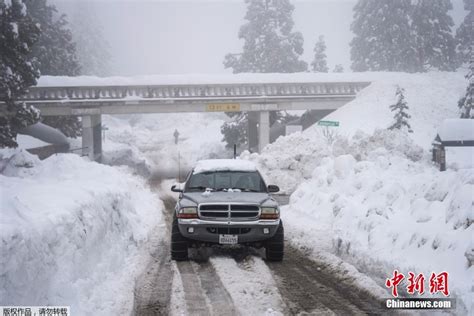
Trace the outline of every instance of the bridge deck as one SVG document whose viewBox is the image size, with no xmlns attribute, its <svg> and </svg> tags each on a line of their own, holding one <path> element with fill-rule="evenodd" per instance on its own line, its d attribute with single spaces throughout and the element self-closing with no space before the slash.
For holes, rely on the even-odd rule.
<svg viewBox="0 0 474 316">
<path fill-rule="evenodd" d="M 352 100 L 360 90 L 368 86 L 371 82 L 281 82 L 197 84 L 173 84 L 145 85 L 141 84 L 119 85 L 98 85 L 78 86 L 70 85 L 73 81 L 69 81 L 65 86 L 53 86 L 49 85 L 32 87 L 23 99 L 26 103 L 31 104 L 40 109 L 43 115 L 76 115 L 181 112 L 234 111 L 295 110 L 320 109 L 335 109 Z M 104 84 L 110 82 L 103 79 Z M 61 82 L 59 77 L 55 82 Z"/>
</svg>

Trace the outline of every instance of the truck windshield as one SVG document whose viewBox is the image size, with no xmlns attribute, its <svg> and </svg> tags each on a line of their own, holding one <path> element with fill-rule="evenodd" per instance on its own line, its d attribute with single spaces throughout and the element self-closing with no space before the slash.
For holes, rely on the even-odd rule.
<svg viewBox="0 0 474 316">
<path fill-rule="evenodd" d="M 216 172 L 211 172 L 192 174 L 190 178 L 186 184 L 185 191 L 190 192 L 203 191 L 207 189 L 211 189 L 215 191 L 223 191 L 231 189 L 238 189 L 247 192 L 266 192 L 265 184 L 262 178 L 258 172 L 225 171 L 214 171 Z"/>
</svg>

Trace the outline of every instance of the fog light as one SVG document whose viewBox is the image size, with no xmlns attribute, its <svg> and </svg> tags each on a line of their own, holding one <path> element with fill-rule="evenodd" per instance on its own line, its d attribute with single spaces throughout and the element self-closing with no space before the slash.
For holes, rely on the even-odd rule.
<svg viewBox="0 0 474 316">
<path fill-rule="evenodd" d="M 263 233 L 265 234 L 269 234 L 269 228 L 263 228 Z"/>
<path fill-rule="evenodd" d="M 194 233 L 194 228 L 193 227 L 189 227 L 188 229 L 188 233 Z"/>
</svg>

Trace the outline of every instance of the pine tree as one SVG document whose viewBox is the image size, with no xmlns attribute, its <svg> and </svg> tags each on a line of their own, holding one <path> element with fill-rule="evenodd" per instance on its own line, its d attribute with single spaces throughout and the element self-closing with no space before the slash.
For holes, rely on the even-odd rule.
<svg viewBox="0 0 474 316">
<path fill-rule="evenodd" d="M 226 68 L 232 68 L 234 73 L 248 72 L 253 73 L 289 73 L 307 71 L 307 63 L 299 59 L 303 52 L 303 37 L 301 33 L 292 31 L 294 23 L 292 17 L 294 7 L 289 0 L 246 0 L 247 6 L 247 12 L 245 18 L 247 22 L 240 28 L 239 38 L 244 40 L 243 52 L 239 54 L 229 54 L 225 56 L 224 64 Z M 232 148 L 234 144 L 241 145 L 248 144 L 248 114 L 243 111 L 237 114 L 231 114 L 233 121 L 225 123 L 221 129 L 228 148 Z M 271 124 L 284 116 L 279 112 L 271 112 L 270 122 Z"/>
<path fill-rule="evenodd" d="M 232 121 L 226 122 L 221 126 L 221 133 L 224 135 L 223 140 L 226 144 L 226 148 L 230 149 L 233 148 L 234 144 L 239 145 L 248 145 L 248 134 L 247 136 L 248 128 L 248 117 L 247 113 L 241 112 L 237 112 L 235 113 L 228 113 L 229 116 L 234 118 Z"/>
<path fill-rule="evenodd" d="M 359 0 L 354 9 L 354 19 L 351 28 L 355 35 L 350 44 L 351 50 L 352 70 L 357 71 L 398 71 L 413 72 L 417 70 L 415 61 L 416 53 L 414 47 L 414 43 L 410 27 L 411 0 Z"/>
<path fill-rule="evenodd" d="M 235 144 L 239 146 L 244 145 L 248 145 L 249 142 L 248 137 L 249 125 L 248 112 L 228 112 L 227 115 L 232 118 L 232 120 L 224 123 L 221 128 L 221 132 L 223 135 L 223 139 L 226 143 L 226 148 L 231 149 Z M 286 112 L 276 111 L 270 111 L 270 126 L 278 122 L 278 123 L 285 124 L 295 120 L 299 117 Z"/>
<path fill-rule="evenodd" d="M 31 55 L 31 48 L 38 39 L 40 31 L 38 27 L 27 14 L 27 10 L 25 5 L 22 0 L 13 0 L 9 1 L 0 1 L 0 101 L 5 102 L 6 106 L 0 113 L 0 147 L 17 147 L 16 137 L 19 130 L 38 121 L 39 117 L 39 113 L 34 107 L 28 106 L 25 103 L 17 101 L 27 90 L 31 86 L 36 84 L 36 80 L 39 76 L 37 61 Z"/>
<path fill-rule="evenodd" d="M 333 70 L 334 73 L 343 73 L 344 71 L 344 67 L 340 64 L 336 64 Z"/>
<path fill-rule="evenodd" d="M 456 49 L 458 54 L 458 58 L 461 63 L 465 64 L 469 63 L 471 56 L 474 52 L 474 0 L 464 0 L 464 8 L 468 13 L 463 22 L 459 27 L 456 32 Z"/>
<path fill-rule="evenodd" d="M 311 62 L 311 67 L 313 72 L 322 72 L 326 73 L 330 70 L 329 69 L 327 65 L 326 46 L 324 39 L 324 36 L 319 36 L 319 38 L 314 48 L 314 59 L 312 63 Z"/>
<path fill-rule="evenodd" d="M 38 60 L 40 64 L 40 69 L 41 75 L 62 76 L 75 76 L 80 75 L 80 68 L 76 53 L 76 46 L 72 39 L 71 31 L 68 28 L 68 22 L 64 14 L 58 15 L 57 8 L 53 5 L 49 5 L 46 0 L 36 0 L 26 2 L 28 13 L 34 22 L 40 24 L 41 32 L 38 42 L 32 47 L 32 53 Z"/>
<path fill-rule="evenodd" d="M 412 31 L 415 38 L 418 63 L 417 68 L 418 71 L 425 71 L 432 67 L 444 71 L 453 71 L 456 67 L 456 62 L 455 41 L 452 34 L 453 20 L 448 11 L 454 9 L 450 0 L 419 0 L 414 3 L 412 18 Z"/>
<path fill-rule="evenodd" d="M 460 109 L 461 113 L 461 118 L 467 118 L 474 119 L 474 111 L 471 112 L 474 106 L 474 100 L 473 102 L 474 96 L 474 53 L 471 57 L 470 65 L 468 74 L 465 76 L 468 81 L 468 85 L 466 89 L 466 93 L 464 97 L 459 100 L 458 105 Z"/>
<path fill-rule="evenodd" d="M 32 55 L 38 59 L 41 75 L 64 76 L 76 76 L 80 74 L 80 68 L 76 54 L 76 47 L 73 41 L 71 32 L 68 28 L 68 23 L 65 15 L 58 15 L 56 7 L 48 4 L 46 0 L 35 0 L 26 2 L 28 14 L 34 22 L 40 24 L 41 32 L 39 39 L 32 49 Z M 58 129 L 62 131 L 67 137 L 76 137 L 81 135 L 81 124 L 77 116 L 50 116 L 41 118 L 43 123 Z"/>
<path fill-rule="evenodd" d="M 407 112 L 408 108 L 407 103 L 405 99 L 404 92 L 405 92 L 403 88 L 397 87 L 396 94 L 397 100 L 396 104 L 390 105 L 391 112 L 395 112 L 394 117 L 395 121 L 389 128 L 390 130 L 397 129 L 401 129 L 406 126 L 409 132 L 412 132 L 411 127 L 408 122 L 411 116 Z"/>
<path fill-rule="evenodd" d="M 248 72 L 255 73 L 289 73 L 306 71 L 307 67 L 307 63 L 299 59 L 303 52 L 303 37 L 301 33 L 292 31 L 294 23 L 292 18 L 292 14 L 294 7 L 289 0 L 246 0 L 247 6 L 247 12 L 245 18 L 248 22 L 241 27 L 239 33 L 239 38 L 244 40 L 243 52 L 240 54 L 229 54 L 225 56 L 224 64 L 226 68 L 232 68 L 234 73 Z"/>
</svg>

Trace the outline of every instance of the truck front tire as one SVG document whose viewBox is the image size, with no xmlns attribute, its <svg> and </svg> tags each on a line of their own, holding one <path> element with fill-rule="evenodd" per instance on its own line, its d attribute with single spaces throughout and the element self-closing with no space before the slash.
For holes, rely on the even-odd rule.
<svg viewBox="0 0 474 316">
<path fill-rule="evenodd" d="M 277 231 L 273 237 L 266 241 L 265 245 L 266 259 L 269 261 L 281 261 L 283 260 L 284 252 L 284 229 L 281 220 L 278 228 Z"/>
<path fill-rule="evenodd" d="M 174 218 L 172 223 L 171 240 L 171 259 L 178 261 L 184 261 L 188 260 L 188 240 L 184 237 L 182 235 L 179 230 L 177 218 Z"/>
</svg>

